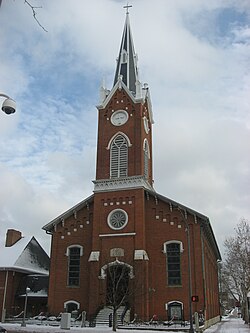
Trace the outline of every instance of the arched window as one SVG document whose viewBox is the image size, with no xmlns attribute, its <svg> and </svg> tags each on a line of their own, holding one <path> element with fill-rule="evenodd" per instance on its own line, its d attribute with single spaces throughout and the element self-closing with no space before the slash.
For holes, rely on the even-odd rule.
<svg viewBox="0 0 250 333">
<path fill-rule="evenodd" d="M 166 309 L 168 312 L 168 320 L 183 320 L 183 303 L 179 301 L 171 301 L 166 304 L 165 305 Z"/>
<path fill-rule="evenodd" d="M 68 258 L 68 286 L 79 286 L 80 284 L 80 257 L 81 257 L 83 253 L 83 249 L 82 246 L 78 245 L 72 245 L 67 248 L 66 256 L 67 254 Z"/>
<path fill-rule="evenodd" d="M 172 286 L 177 285 L 181 285 L 181 252 L 183 252 L 183 249 L 182 242 L 178 241 L 169 241 L 165 243 L 164 244 L 164 251 L 166 254 L 167 274 L 167 281 L 168 285 Z"/>
<path fill-rule="evenodd" d="M 150 155 L 148 142 L 145 138 L 143 146 L 144 156 L 144 175 L 147 180 L 149 173 L 149 163 Z"/>
<path fill-rule="evenodd" d="M 123 135 L 119 134 L 114 139 L 111 144 L 110 149 L 110 176 L 111 178 L 115 178 L 126 177 L 128 173 L 128 143 L 126 139 Z"/>
</svg>

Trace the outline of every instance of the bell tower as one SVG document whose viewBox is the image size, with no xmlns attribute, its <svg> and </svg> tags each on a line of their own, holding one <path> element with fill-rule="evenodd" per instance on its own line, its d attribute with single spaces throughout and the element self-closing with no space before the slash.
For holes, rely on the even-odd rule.
<svg viewBox="0 0 250 333">
<path fill-rule="evenodd" d="M 105 275 L 99 277 L 100 272 L 109 264 L 116 260 L 122 261 L 129 267 L 137 268 L 137 272 L 140 271 L 143 281 L 141 285 L 145 290 L 141 293 L 146 296 L 149 283 L 147 270 L 149 260 L 146 250 L 146 230 L 145 191 L 154 192 L 152 170 L 152 126 L 153 122 L 151 102 L 148 86 L 146 84 L 142 85 L 139 79 L 137 64 L 137 56 L 135 51 L 130 27 L 129 14 L 127 9 L 125 24 L 117 62 L 113 86 L 109 91 L 102 85 L 100 92 L 100 102 L 98 106 L 98 130 L 96 176 L 94 184 L 93 232 L 91 242 L 92 249 L 89 259 L 91 276 L 98 276 L 100 280 L 96 280 L 96 284 L 92 282 L 88 297 L 92 300 L 90 311 L 94 312 L 99 304 L 106 304 L 107 282 Z M 148 300 L 139 301 L 139 312 L 146 317 L 148 313 Z"/>
<path fill-rule="evenodd" d="M 149 91 L 147 84 L 142 85 L 139 79 L 137 61 L 130 25 L 128 9 L 117 62 L 113 87 L 111 90 L 107 90 L 103 85 L 100 90 L 100 102 L 97 107 L 98 111 L 98 132 L 97 155 L 96 178 L 94 191 L 97 192 L 106 189 L 111 190 L 141 187 L 152 190 L 153 179 L 152 172 L 152 128 L 153 120 L 151 102 Z"/>
</svg>

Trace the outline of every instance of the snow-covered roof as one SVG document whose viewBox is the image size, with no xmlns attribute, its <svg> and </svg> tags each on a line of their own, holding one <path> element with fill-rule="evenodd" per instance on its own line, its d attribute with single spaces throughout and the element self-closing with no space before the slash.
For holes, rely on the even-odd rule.
<svg viewBox="0 0 250 333">
<path fill-rule="evenodd" d="M 49 275 L 49 257 L 34 237 L 31 238 L 23 237 L 13 245 L 9 247 L 5 247 L 4 241 L 0 243 L 0 270 L 12 270 L 27 273 L 33 273 Z"/>
</svg>

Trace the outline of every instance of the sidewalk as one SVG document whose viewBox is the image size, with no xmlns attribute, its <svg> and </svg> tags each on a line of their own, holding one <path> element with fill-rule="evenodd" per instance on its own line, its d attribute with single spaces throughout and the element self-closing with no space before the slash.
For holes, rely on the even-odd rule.
<svg viewBox="0 0 250 333">
<path fill-rule="evenodd" d="M 68 330 L 60 329 L 60 327 L 45 326 L 31 325 L 27 325 L 27 327 L 21 327 L 20 324 L 5 324 L 0 323 L 0 325 L 6 329 L 8 333 L 112 333 L 112 329 L 108 327 L 96 327 L 92 328 L 86 327 L 83 328 L 79 327 L 72 327 Z M 234 316 L 235 315 L 230 315 L 229 317 L 225 318 L 219 323 L 205 330 L 204 333 L 250 333 L 250 329 L 249 325 L 244 324 L 243 320 Z M 116 333 L 138 333 L 142 332 L 149 333 L 160 333 L 164 332 L 171 333 L 176 333 L 178 329 L 176 331 L 174 328 L 171 330 L 165 328 L 161 329 L 157 329 L 157 327 L 154 329 L 147 328 L 146 330 L 142 330 L 138 327 L 137 329 L 118 329 Z"/>
<path fill-rule="evenodd" d="M 224 319 L 219 323 L 207 329 L 206 329 L 204 333 L 250 333 L 250 326 L 246 324 L 243 323 L 245 322 L 241 319 L 243 318 L 238 318 L 233 315 L 232 315 L 225 319 Z"/>
</svg>

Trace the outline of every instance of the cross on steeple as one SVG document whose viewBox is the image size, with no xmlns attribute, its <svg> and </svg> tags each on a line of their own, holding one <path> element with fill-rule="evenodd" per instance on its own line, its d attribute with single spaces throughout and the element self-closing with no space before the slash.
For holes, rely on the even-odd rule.
<svg viewBox="0 0 250 333">
<path fill-rule="evenodd" d="M 126 8 L 126 14 L 129 14 L 129 8 L 133 7 L 131 6 L 133 5 L 129 5 L 128 2 L 126 6 L 123 6 L 123 8 Z"/>
<path fill-rule="evenodd" d="M 126 10 L 126 17 L 123 34 L 120 48 L 119 55 L 117 61 L 117 65 L 115 74 L 114 85 L 122 78 L 123 83 L 126 85 L 130 92 L 132 92 L 135 96 L 136 92 L 136 85 L 139 80 L 138 77 L 137 58 L 134 47 L 132 36 L 129 19 L 129 13 L 128 9 L 133 6 L 128 4 L 124 7 Z"/>
</svg>

